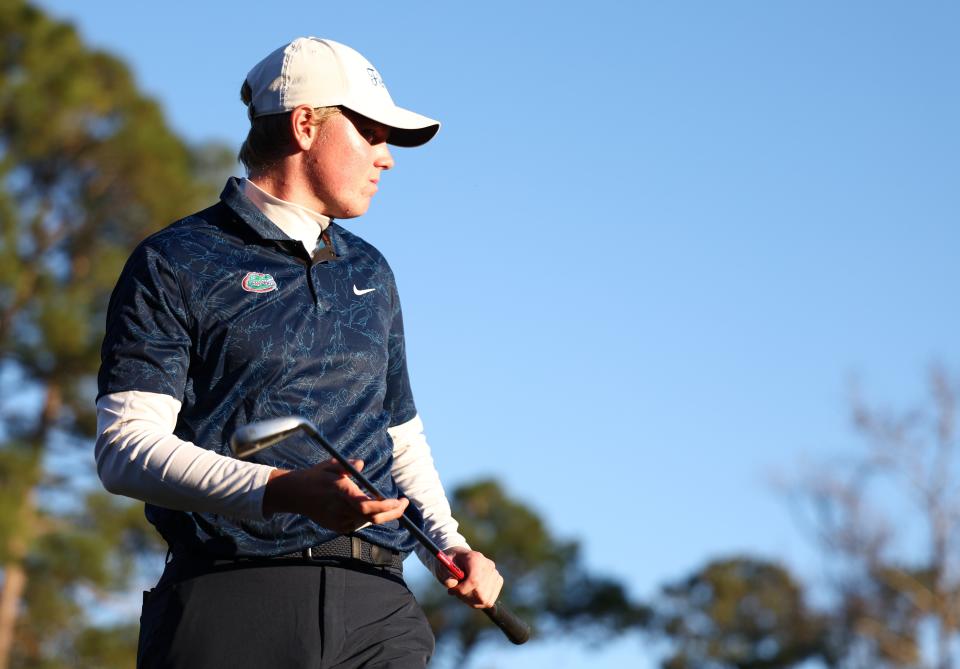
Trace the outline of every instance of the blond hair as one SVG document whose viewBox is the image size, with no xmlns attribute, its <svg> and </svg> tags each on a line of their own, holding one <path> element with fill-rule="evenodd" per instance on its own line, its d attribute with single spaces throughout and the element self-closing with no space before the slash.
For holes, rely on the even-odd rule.
<svg viewBox="0 0 960 669">
<path fill-rule="evenodd" d="M 253 117 L 252 90 L 248 82 L 244 81 L 240 93 L 241 101 L 247 106 L 251 124 L 249 132 L 238 153 L 238 159 L 244 166 L 249 174 L 259 173 L 268 170 L 285 157 L 293 154 L 298 150 L 290 126 L 290 112 Z M 341 111 L 339 107 L 318 107 L 313 109 L 310 121 L 313 126 L 320 126 L 328 119 Z"/>
</svg>

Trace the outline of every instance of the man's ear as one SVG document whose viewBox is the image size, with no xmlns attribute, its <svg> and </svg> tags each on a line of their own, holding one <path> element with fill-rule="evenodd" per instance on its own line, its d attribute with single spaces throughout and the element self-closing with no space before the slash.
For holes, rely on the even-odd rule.
<svg viewBox="0 0 960 669">
<path fill-rule="evenodd" d="M 292 111 L 290 117 L 291 129 L 294 140 L 302 150 L 308 150 L 316 140 L 318 135 L 319 127 L 313 123 L 314 111 L 309 105 L 300 105 Z"/>
</svg>

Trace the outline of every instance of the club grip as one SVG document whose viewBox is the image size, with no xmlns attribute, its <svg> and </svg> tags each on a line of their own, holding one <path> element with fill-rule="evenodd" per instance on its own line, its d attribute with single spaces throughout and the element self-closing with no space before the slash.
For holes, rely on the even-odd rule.
<svg viewBox="0 0 960 669">
<path fill-rule="evenodd" d="M 518 645 L 523 644 L 529 640 L 531 632 L 529 625 L 517 616 L 498 600 L 493 606 L 482 610 L 496 626 L 500 628 L 509 640 L 513 643 Z"/>
</svg>

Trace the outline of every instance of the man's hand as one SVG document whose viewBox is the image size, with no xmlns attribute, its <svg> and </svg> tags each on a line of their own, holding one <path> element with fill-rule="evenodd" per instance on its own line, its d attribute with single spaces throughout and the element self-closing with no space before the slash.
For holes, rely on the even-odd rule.
<svg viewBox="0 0 960 669">
<path fill-rule="evenodd" d="M 474 608 L 491 608 L 496 602 L 504 582 L 502 577 L 496 569 L 495 563 L 479 552 L 462 547 L 454 547 L 444 551 L 465 574 L 463 581 L 458 581 L 447 573 L 443 574 L 441 580 L 448 589 L 448 593 L 457 597 Z"/>
<path fill-rule="evenodd" d="M 341 534 L 348 534 L 367 524 L 382 524 L 400 517 L 409 504 L 407 498 L 378 501 L 370 498 L 353 482 L 340 464 L 332 459 L 309 468 L 291 471 L 275 469 L 271 474 L 263 496 L 263 515 L 268 516 L 278 512 L 292 512 L 306 516 L 323 526 Z M 362 460 L 350 460 L 351 464 L 359 471 L 363 470 Z"/>
</svg>

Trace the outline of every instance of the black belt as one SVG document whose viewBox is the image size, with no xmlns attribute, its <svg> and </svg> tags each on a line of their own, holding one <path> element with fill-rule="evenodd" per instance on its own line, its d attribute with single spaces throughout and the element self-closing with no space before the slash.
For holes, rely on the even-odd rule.
<svg viewBox="0 0 960 669">
<path fill-rule="evenodd" d="M 341 535 L 330 541 L 292 553 L 281 555 L 275 557 L 281 558 L 322 561 L 329 558 L 348 559 L 357 560 L 374 566 L 388 568 L 402 572 L 403 554 L 369 542 L 357 536 L 345 536 Z"/>
<path fill-rule="evenodd" d="M 228 558 L 220 558 L 196 553 L 172 551 L 168 552 L 167 566 L 157 588 L 170 583 L 217 571 L 267 564 L 277 560 L 296 560 L 313 562 L 317 564 L 337 565 L 349 568 L 352 563 L 355 568 L 377 569 L 402 579 L 403 554 L 371 543 L 359 537 L 341 535 L 328 542 L 293 553 L 274 556 L 240 556 Z"/>
</svg>

